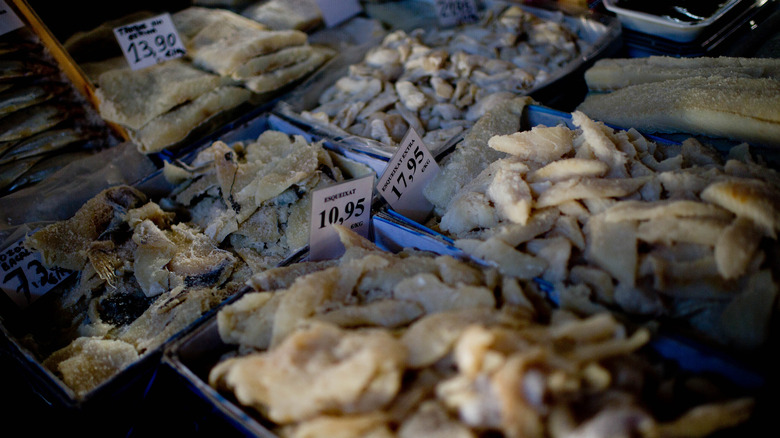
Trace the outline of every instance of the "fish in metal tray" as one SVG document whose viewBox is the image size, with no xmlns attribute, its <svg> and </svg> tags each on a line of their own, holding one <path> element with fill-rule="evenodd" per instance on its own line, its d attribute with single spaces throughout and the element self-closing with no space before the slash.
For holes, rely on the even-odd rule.
<svg viewBox="0 0 780 438">
<path fill-rule="evenodd" d="M 0 165 L 0 168 L 22 162 L 32 162 L 32 165 L 27 168 L 27 170 L 8 183 L 4 184 L 0 182 L 0 191 L 5 191 L 7 194 L 37 183 L 45 179 L 65 166 L 70 163 L 88 156 L 92 155 L 92 152 L 85 150 L 77 150 L 73 152 L 57 154 L 46 156 L 37 156 L 12 162 L 5 165 Z M 6 181 L 4 177 L 0 177 L 0 181 Z"/>
<path fill-rule="evenodd" d="M 5 164 L 0 165 L 0 192 L 5 191 L 6 188 L 14 184 L 15 181 L 21 177 L 32 168 L 35 164 L 43 159 L 43 157 L 31 157 L 31 158 L 15 161 Z"/>
<path fill-rule="evenodd" d="M 45 103 L 20 110 L 8 115 L 0 120 L 0 142 L 20 140 L 51 128 L 68 119 L 74 114 L 74 109 L 62 105 L 58 105 Z"/>
<path fill-rule="evenodd" d="M 21 53 L 36 52 L 40 52 L 42 47 L 38 44 L 31 42 L 10 41 L 0 42 L 0 57 L 4 57 L 9 55 L 13 55 Z"/>
<path fill-rule="evenodd" d="M 21 109 L 47 101 L 65 92 L 68 88 L 65 84 L 57 83 L 47 83 L 43 84 L 35 84 L 18 87 L 14 87 L 6 91 L 0 92 L 0 117 L 4 116 Z"/>
<path fill-rule="evenodd" d="M 9 80 L 27 77 L 34 77 L 54 75 L 58 73 L 58 69 L 51 65 L 43 62 L 27 60 L 7 59 L 0 59 L 0 80 L 4 81 Z"/>
<path fill-rule="evenodd" d="M 3 152 L 3 145 L 0 145 L 0 164 L 4 164 L 12 161 L 49 153 L 59 150 L 78 142 L 85 141 L 96 135 L 88 130 L 72 127 L 47 130 L 33 136 L 12 144 Z"/>
</svg>

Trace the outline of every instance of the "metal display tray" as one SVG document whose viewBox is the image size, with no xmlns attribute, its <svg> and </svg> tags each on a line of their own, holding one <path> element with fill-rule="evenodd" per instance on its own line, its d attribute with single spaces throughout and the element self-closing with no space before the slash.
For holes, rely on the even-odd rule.
<svg viewBox="0 0 780 438">
<path fill-rule="evenodd" d="M 140 403 L 149 384 L 155 373 L 166 345 L 209 319 L 219 306 L 204 313 L 188 327 L 172 336 L 161 345 L 145 353 L 135 362 L 81 397 L 77 397 L 75 393 L 50 371 L 42 363 L 19 336 L 27 332 L 28 319 L 35 315 L 35 303 L 23 310 L 15 306 L 7 299 L 0 308 L 0 347 L 3 353 L 13 360 L 30 384 L 32 390 L 42 398 L 45 404 L 75 411 L 98 409 L 108 401 L 125 400 L 127 404 Z M 238 141 L 256 139 L 262 132 L 272 129 L 291 134 L 303 135 L 309 142 L 320 141 L 317 137 L 298 129 L 267 113 L 263 113 L 229 126 L 215 136 L 209 137 L 211 141 L 221 140 L 229 144 Z M 158 169 L 132 185 L 152 199 L 161 199 L 175 187 L 164 178 L 162 169 Z M 8 234 L 16 239 L 11 245 L 43 224 L 26 224 L 19 227 L 18 232 Z M 280 265 L 294 263 L 304 258 L 308 250 L 307 246 L 294 251 Z M 186 163 L 192 162 L 198 152 L 212 143 L 206 142 L 182 158 L 170 159 Z M 48 293 L 55 293 L 75 281 L 77 275 L 72 275 L 70 279 Z M 337 151 L 341 149 L 337 143 L 330 141 L 325 147 Z M 374 163 L 368 160 L 361 162 L 367 171 Z M 367 160 L 363 155 L 356 158 Z"/>
<path fill-rule="evenodd" d="M 340 141 L 354 150 L 381 159 L 390 160 L 396 148 L 378 141 L 349 134 L 329 124 L 316 122 L 302 116 L 301 113 L 315 108 L 318 104 L 318 98 L 324 91 L 347 73 L 351 65 L 361 62 L 370 49 L 376 46 L 376 41 L 368 44 L 352 47 L 343 51 L 338 58 L 329 63 L 295 90 L 281 99 L 271 111 L 308 130 L 315 132 L 319 135 Z M 585 68 L 597 60 L 618 51 L 621 44 L 621 25 L 615 17 L 584 10 L 573 12 L 560 9 L 555 3 L 545 4 L 545 8 L 530 6 L 524 4 L 499 1 L 490 1 L 494 5 L 515 5 L 541 18 L 554 21 L 562 20 L 575 29 L 579 37 L 590 44 L 588 50 L 576 60 L 567 64 L 559 70 L 552 73 L 547 80 L 524 93 L 533 97 L 539 96 L 543 103 L 550 105 L 545 96 L 552 99 L 560 97 L 560 87 L 565 83 L 581 76 Z M 430 16 L 426 28 L 437 28 L 438 24 Z M 397 2 L 396 8 L 410 7 L 405 3 L 416 3 L 413 1 Z M 394 28 L 403 28 L 402 23 L 387 23 Z M 456 139 L 450 139 L 441 149 L 448 147 Z M 439 155 L 439 151 L 429 147 L 434 155 Z"/>
</svg>

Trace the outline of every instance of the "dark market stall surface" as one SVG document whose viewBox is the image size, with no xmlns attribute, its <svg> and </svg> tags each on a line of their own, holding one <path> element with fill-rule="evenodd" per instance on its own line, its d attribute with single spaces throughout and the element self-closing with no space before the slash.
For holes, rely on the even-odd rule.
<svg viewBox="0 0 780 438">
<path fill-rule="evenodd" d="M 153 378 L 144 391 L 142 403 L 129 403 L 120 399 L 112 400 L 89 412 L 76 412 L 65 410 L 49 403 L 37 393 L 30 383 L 18 378 L 22 374 L 7 354 L 5 345 L 0 345 L 0 371 L 6 380 L 5 391 L 4 416 L 7 430 L 16 429 L 7 436 L 43 436 L 47 434 L 65 435 L 69 432 L 83 436 L 124 436 L 128 437 L 157 436 L 170 433 L 179 436 L 243 436 L 240 430 L 217 414 L 209 404 L 193 395 L 172 369 L 161 363 L 157 368 Z M 748 29 L 735 34 L 727 46 L 719 49 L 720 54 L 735 56 L 780 57 L 780 7 L 774 1 L 773 9 L 756 33 Z M 747 425 L 747 430 L 743 430 L 742 436 L 764 436 L 767 430 L 767 412 L 759 412 L 755 421 Z M 770 395 L 777 382 L 771 382 L 766 392 Z"/>
</svg>

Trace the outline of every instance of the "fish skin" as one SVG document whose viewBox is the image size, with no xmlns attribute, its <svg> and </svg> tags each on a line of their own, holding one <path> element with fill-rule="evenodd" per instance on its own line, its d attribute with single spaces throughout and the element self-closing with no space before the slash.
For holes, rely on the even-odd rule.
<svg viewBox="0 0 780 438">
<path fill-rule="evenodd" d="M 16 141 L 6 141 L 4 142 L 0 142 L 0 157 L 3 157 L 6 152 L 12 149 L 14 149 L 12 148 L 18 144 L 18 142 Z"/>
<path fill-rule="evenodd" d="M 42 62 L 37 62 L 25 60 L 7 59 L 0 59 L 0 80 L 4 80 L 13 79 L 36 76 L 42 76 L 53 75 L 57 73 L 57 69 L 53 66 Z"/>
<path fill-rule="evenodd" d="M 0 120 L 0 141 L 11 141 L 23 139 L 53 127 L 71 116 L 70 111 L 63 105 L 45 104 L 25 108 L 8 115 Z"/>
<path fill-rule="evenodd" d="M 5 189 L 13 184 L 18 179 L 31 169 L 32 169 L 34 165 L 43 159 L 43 157 L 32 157 L 28 159 L 15 161 L 7 164 L 0 165 L 0 191 L 5 191 Z"/>
<path fill-rule="evenodd" d="M 25 52 L 35 52 L 40 51 L 40 45 L 34 43 L 28 42 L 19 42 L 15 41 L 13 42 L 6 42 L 0 43 L 0 56 L 5 56 L 18 53 Z"/>
<path fill-rule="evenodd" d="M 68 88 L 63 84 L 51 83 L 45 84 L 37 84 L 20 87 L 16 87 L 10 90 L 0 93 L 0 117 L 4 116 L 21 109 L 40 103 L 47 101 L 65 92 Z"/>
<path fill-rule="evenodd" d="M 10 193 L 42 181 L 68 164 L 79 159 L 89 156 L 93 153 L 85 150 L 82 150 L 73 152 L 28 158 L 35 163 L 25 172 L 7 185 L 6 193 Z"/>
<path fill-rule="evenodd" d="M 92 135 L 85 130 L 76 128 L 68 128 L 47 130 L 14 144 L 5 154 L 0 153 L 0 165 L 13 161 L 37 155 L 45 154 L 59 150 L 77 142 L 89 139 Z"/>
</svg>

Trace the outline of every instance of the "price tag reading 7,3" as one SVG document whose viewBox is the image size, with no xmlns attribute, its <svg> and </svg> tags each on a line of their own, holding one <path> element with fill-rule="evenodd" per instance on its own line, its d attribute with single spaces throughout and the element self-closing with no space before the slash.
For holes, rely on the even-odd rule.
<svg viewBox="0 0 780 438">
<path fill-rule="evenodd" d="M 0 252 L 0 287 L 6 295 L 10 297 L 20 308 L 25 308 L 70 276 L 72 271 L 59 268 L 52 268 L 48 269 L 43 265 L 39 252 L 32 252 L 23 246 L 23 239 Z"/>
<path fill-rule="evenodd" d="M 186 51 L 176 30 L 170 15 L 166 13 L 155 17 L 118 27 L 113 29 L 115 36 L 132 70 L 144 68 L 162 62 L 184 56 Z"/>
<path fill-rule="evenodd" d="M 435 4 L 438 20 L 440 25 L 445 27 L 475 22 L 479 20 L 477 7 L 475 0 L 435 0 Z"/>
<path fill-rule="evenodd" d="M 413 220 L 423 221 L 433 208 L 432 204 L 423 196 L 423 189 L 438 173 L 440 169 L 434 158 L 425 146 L 416 131 L 409 129 L 396 152 L 388 164 L 377 184 L 378 191 L 395 211 Z"/>
<path fill-rule="evenodd" d="M 374 173 L 365 177 L 351 180 L 315 191 L 312 195 L 312 207 L 310 219 L 309 260 L 323 260 L 336 258 L 342 255 L 345 249 L 341 243 L 337 231 L 331 226 L 335 224 L 343 226 L 365 237 L 369 237 L 371 207 L 373 193 Z"/>
</svg>

